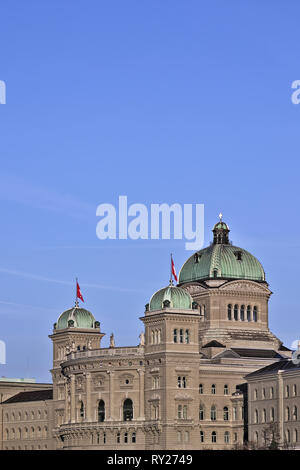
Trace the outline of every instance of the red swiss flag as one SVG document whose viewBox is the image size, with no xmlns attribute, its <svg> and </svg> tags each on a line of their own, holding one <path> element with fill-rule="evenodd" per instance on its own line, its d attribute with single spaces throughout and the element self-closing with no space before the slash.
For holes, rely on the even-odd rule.
<svg viewBox="0 0 300 470">
<path fill-rule="evenodd" d="M 174 263 L 172 256 L 171 257 L 171 262 L 172 274 L 174 278 L 176 281 L 177 283 L 178 281 L 177 276 Z"/>
<path fill-rule="evenodd" d="M 82 296 L 79 284 L 78 283 L 77 281 L 77 298 L 79 298 L 83 303 L 84 301 L 83 296 Z"/>
</svg>

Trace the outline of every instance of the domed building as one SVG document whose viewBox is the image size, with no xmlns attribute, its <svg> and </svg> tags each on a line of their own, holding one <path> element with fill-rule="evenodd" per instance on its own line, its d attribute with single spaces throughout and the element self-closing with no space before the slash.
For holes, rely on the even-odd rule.
<svg viewBox="0 0 300 470">
<path fill-rule="evenodd" d="M 271 295 L 263 267 L 257 258 L 244 249 L 230 243 L 228 226 L 222 219 L 213 227 L 213 239 L 210 245 L 190 256 L 181 268 L 177 287 L 170 279 L 169 285 L 156 291 L 150 298 L 140 319 L 144 326 L 137 346 L 117 347 L 112 333 L 109 348 L 101 348 L 101 340 L 104 334 L 92 313 L 77 304 L 60 315 L 50 336 L 53 343 L 53 398 L 47 402 L 52 449 L 107 449 L 128 450 L 145 449 L 152 450 L 231 449 L 243 445 L 248 439 L 248 407 L 246 375 L 291 356 L 291 352 L 268 328 L 268 301 Z M 13 422 L 2 423 L 5 429 L 4 448 L 13 448 L 17 443 L 10 439 Z M 12 403 L 3 404 L 9 411 L 4 416 L 17 412 L 21 405 L 20 398 Z M 26 444 L 26 438 L 20 439 L 22 449 Z M 42 448 L 43 439 L 40 435 L 37 441 Z M 29 409 L 32 404 L 23 403 L 24 408 Z"/>
</svg>

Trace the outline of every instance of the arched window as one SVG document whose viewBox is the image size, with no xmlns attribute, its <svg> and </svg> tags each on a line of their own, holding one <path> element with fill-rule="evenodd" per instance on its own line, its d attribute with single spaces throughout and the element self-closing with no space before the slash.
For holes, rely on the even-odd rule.
<svg viewBox="0 0 300 470">
<path fill-rule="evenodd" d="M 230 303 L 228 306 L 228 320 L 232 320 L 232 306 Z"/>
<path fill-rule="evenodd" d="M 230 441 L 230 435 L 228 431 L 225 431 L 224 436 L 224 443 L 228 444 Z"/>
<path fill-rule="evenodd" d="M 200 404 L 199 409 L 199 420 L 202 420 L 200 421 L 204 420 L 204 405 L 202 404 Z"/>
<path fill-rule="evenodd" d="M 257 400 L 258 396 L 258 393 L 256 388 L 254 391 L 254 400 Z"/>
<path fill-rule="evenodd" d="M 37 436 L 40 437 L 41 437 L 41 428 L 39 425 L 37 431 Z"/>
<path fill-rule="evenodd" d="M 20 427 L 18 430 L 18 439 L 20 440 L 22 436 L 22 433 Z"/>
<path fill-rule="evenodd" d="M 223 408 L 224 421 L 228 421 L 229 419 L 229 413 L 228 408 L 227 406 Z"/>
<path fill-rule="evenodd" d="M 103 444 L 106 444 L 106 433 L 103 433 Z"/>
<path fill-rule="evenodd" d="M 216 388 L 215 384 L 212 384 L 211 389 L 211 394 L 214 394 L 215 396 L 216 392 Z"/>
<path fill-rule="evenodd" d="M 270 421 L 273 422 L 274 422 L 275 418 L 275 411 L 273 407 L 272 407 L 270 411 Z"/>
<path fill-rule="evenodd" d="M 289 444 L 290 440 L 290 432 L 287 428 L 286 433 L 286 440 Z"/>
<path fill-rule="evenodd" d="M 294 442 L 296 442 L 298 441 L 298 433 L 297 429 L 294 429 L 294 440 L 293 438 Z"/>
<path fill-rule="evenodd" d="M 290 396 L 289 389 L 289 385 L 287 385 L 286 388 L 286 397 L 289 397 Z"/>
<path fill-rule="evenodd" d="M 177 434 L 177 441 L 180 442 L 182 441 L 182 435 L 181 431 L 178 431 Z"/>
<path fill-rule="evenodd" d="M 203 443 L 204 441 L 204 432 L 202 431 L 200 431 L 200 442 Z"/>
<path fill-rule="evenodd" d="M 128 443 L 128 434 L 129 433 L 125 432 L 124 437 L 124 443 Z"/>
<path fill-rule="evenodd" d="M 237 321 L 238 319 L 238 306 L 236 303 L 234 306 L 234 320 Z"/>
<path fill-rule="evenodd" d="M 132 434 L 132 443 L 136 443 L 136 434 L 134 431 Z"/>
<path fill-rule="evenodd" d="M 285 417 L 286 421 L 289 421 L 290 419 L 290 411 L 289 407 L 286 407 Z"/>
<path fill-rule="evenodd" d="M 266 421 L 266 409 L 263 409 L 262 412 L 262 422 L 265 423 Z"/>
<path fill-rule="evenodd" d="M 84 418 L 84 405 L 82 401 L 80 403 L 80 411 L 79 409 L 80 413 L 80 418 Z"/>
<path fill-rule="evenodd" d="M 123 408 L 123 420 L 125 421 L 129 421 L 133 419 L 133 403 L 131 399 L 127 399 L 124 401 Z"/>
<path fill-rule="evenodd" d="M 31 436 L 33 439 L 35 432 L 34 427 L 31 427 Z"/>
<path fill-rule="evenodd" d="M 211 420 L 214 421 L 216 420 L 216 409 L 215 405 L 212 405 L 211 410 Z"/>
<path fill-rule="evenodd" d="M 151 344 L 154 344 L 154 332 L 152 329 L 151 334 Z"/>
<path fill-rule="evenodd" d="M 297 410 L 297 406 L 294 406 L 293 409 L 293 420 L 297 420 L 297 413 L 298 415 Z"/>
<path fill-rule="evenodd" d="M 274 397 L 274 389 L 272 386 L 270 389 L 270 398 L 273 399 Z"/>
<path fill-rule="evenodd" d="M 293 396 L 297 396 L 297 386 L 295 383 L 293 386 Z"/>
<path fill-rule="evenodd" d="M 98 408 L 98 421 L 100 422 L 104 422 L 105 418 L 105 403 L 102 399 L 99 401 Z"/>
<path fill-rule="evenodd" d="M 257 308 L 255 305 L 253 308 L 253 321 L 256 322 L 257 322 L 258 315 L 257 312 Z"/>
<path fill-rule="evenodd" d="M 256 444 L 258 444 L 258 440 L 259 438 L 257 430 L 254 435 L 254 439 Z"/>
<path fill-rule="evenodd" d="M 117 443 L 120 443 L 120 432 L 118 432 L 117 435 Z"/>
<path fill-rule="evenodd" d="M 255 409 L 254 416 L 254 423 L 258 423 L 258 411 L 259 410 Z"/>
<path fill-rule="evenodd" d="M 199 384 L 199 394 L 203 394 L 203 384 Z"/>
<path fill-rule="evenodd" d="M 212 443 L 216 443 L 217 441 L 217 435 L 215 431 L 213 431 L 211 435 L 211 437 Z"/>
<path fill-rule="evenodd" d="M 240 312 L 240 320 L 243 321 L 245 320 L 245 305 L 241 305 Z"/>
<path fill-rule="evenodd" d="M 224 386 L 224 395 L 228 395 L 229 389 L 228 391 L 228 386 L 226 383 Z"/>
<path fill-rule="evenodd" d="M 247 321 L 250 322 L 251 320 L 251 307 L 249 304 L 247 307 Z"/>
</svg>

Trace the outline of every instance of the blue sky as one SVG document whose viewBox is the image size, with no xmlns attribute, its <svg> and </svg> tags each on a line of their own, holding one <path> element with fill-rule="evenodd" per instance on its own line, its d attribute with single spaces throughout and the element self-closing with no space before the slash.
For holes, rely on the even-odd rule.
<svg viewBox="0 0 300 470">
<path fill-rule="evenodd" d="M 34 377 L 42 381 L 50 381 L 51 343 L 48 337 L 60 313 L 74 303 L 74 278 L 78 276 L 87 309 L 92 311 L 106 334 L 102 344 L 107 346 L 110 333 L 114 332 L 117 345 L 137 344 L 142 325 L 139 319 L 152 293 L 167 283 L 169 274 L 169 252 L 173 252 L 177 271 L 190 254 L 179 240 L 101 241 L 96 238 L 96 206 L 101 203 L 117 204 L 119 195 L 128 195 L 128 203 L 203 203 L 205 207 L 205 245 L 211 241 L 211 229 L 221 210 L 231 229 L 231 241 L 256 255 L 263 264 L 273 295 L 270 301 L 270 329 L 288 345 L 300 336 L 298 291 L 299 251 L 299 147 L 300 107 L 291 103 L 291 83 L 299 78 L 299 1 L 244 1 L 155 0 L 147 1 L 52 0 L 45 2 L 8 0 L 1 3 L 1 44 L 0 79 L 6 82 L 8 103 L 0 106 L 0 200 L 1 222 L 0 269 L 0 338 L 7 343 L 7 365 L 0 365 L 0 375 L 11 377 Z"/>
</svg>

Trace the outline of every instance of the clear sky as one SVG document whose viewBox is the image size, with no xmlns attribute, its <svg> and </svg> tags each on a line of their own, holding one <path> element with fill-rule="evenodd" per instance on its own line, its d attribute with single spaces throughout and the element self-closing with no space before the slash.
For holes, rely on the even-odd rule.
<svg viewBox="0 0 300 470">
<path fill-rule="evenodd" d="M 0 365 L 0 375 L 11 377 L 32 377 L 49 382 L 52 350 L 48 335 L 61 312 L 74 304 L 74 278 L 78 276 L 86 308 L 92 311 L 106 335 L 102 345 L 108 345 L 110 332 L 114 332 L 117 345 L 136 345 L 142 325 L 139 319 L 151 295 L 169 281 L 169 252 L 173 252 L 177 271 L 190 254 L 180 240 L 100 241 L 96 236 L 96 206 L 101 203 L 117 204 L 119 195 L 128 195 L 128 203 L 203 203 L 205 207 L 205 246 L 211 241 L 211 229 L 221 210 L 231 229 L 230 237 L 233 243 L 250 251 L 262 262 L 273 294 L 270 301 L 270 329 L 288 345 L 300 337 L 299 308 L 299 148 L 300 106 L 291 103 L 291 83 L 299 78 L 300 1 L 256 0 L 247 1 L 155 0 L 148 1 L 132 0 L 46 0 L 3 0 L 1 4 L 0 42 L 1 46 L 0 79 L 5 81 L 7 89 L 6 105 L 0 105 L 0 209 L 1 213 L 0 256 L 0 338 L 7 343 L 7 365 Z"/>
</svg>

